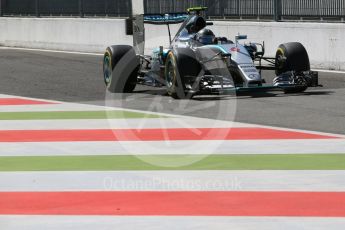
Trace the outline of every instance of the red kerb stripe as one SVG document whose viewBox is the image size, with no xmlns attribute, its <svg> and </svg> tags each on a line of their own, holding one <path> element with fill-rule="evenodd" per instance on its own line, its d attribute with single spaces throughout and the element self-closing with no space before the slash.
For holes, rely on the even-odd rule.
<svg viewBox="0 0 345 230">
<path fill-rule="evenodd" d="M 129 215 L 160 216 L 158 215 L 173 216 L 263 216 L 316 217 L 345 217 L 345 192 L 226 192 L 4 192 L 0 194 L 0 215 Z"/>
<path fill-rule="evenodd" d="M 34 100 L 27 99 L 15 98 L 0 98 L 0 106 L 18 105 L 36 105 L 53 104 L 58 104 L 56 103 L 48 102 L 44 101 Z"/>
<path fill-rule="evenodd" d="M 162 141 L 169 140 L 173 141 L 190 140 L 264 140 L 295 139 L 331 139 L 336 137 L 289 131 L 285 131 L 263 128 L 200 128 L 198 129 L 147 129 L 137 130 L 133 129 L 99 130 L 6 130 L 0 131 L 0 142 L 48 142 L 99 141 Z"/>
</svg>

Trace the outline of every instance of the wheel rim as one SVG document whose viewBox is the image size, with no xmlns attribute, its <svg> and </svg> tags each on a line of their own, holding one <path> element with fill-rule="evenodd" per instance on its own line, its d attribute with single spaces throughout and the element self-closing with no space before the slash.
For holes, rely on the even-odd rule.
<svg viewBox="0 0 345 230">
<path fill-rule="evenodd" d="M 283 70 L 285 65 L 285 62 L 283 61 L 285 58 L 285 57 L 284 53 L 280 50 L 279 49 L 276 57 L 276 68 L 279 70 Z"/>
<path fill-rule="evenodd" d="M 174 83 L 175 76 L 175 72 L 174 67 L 171 61 L 169 61 L 168 64 L 166 79 L 166 83 L 168 88 L 169 88 L 173 87 Z"/>
<path fill-rule="evenodd" d="M 112 71 L 111 64 L 111 60 L 109 55 L 105 55 L 103 63 L 104 80 L 106 85 L 108 86 L 111 82 L 112 78 Z"/>
</svg>

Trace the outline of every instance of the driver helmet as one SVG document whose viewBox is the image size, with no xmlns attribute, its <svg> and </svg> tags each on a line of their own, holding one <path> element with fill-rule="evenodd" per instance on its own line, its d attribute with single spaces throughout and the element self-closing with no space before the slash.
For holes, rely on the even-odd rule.
<svg viewBox="0 0 345 230">
<path fill-rule="evenodd" d="M 211 30 L 204 28 L 206 29 L 203 29 L 196 34 L 196 40 L 201 43 L 205 45 L 213 44 L 215 40 L 215 35 Z"/>
</svg>

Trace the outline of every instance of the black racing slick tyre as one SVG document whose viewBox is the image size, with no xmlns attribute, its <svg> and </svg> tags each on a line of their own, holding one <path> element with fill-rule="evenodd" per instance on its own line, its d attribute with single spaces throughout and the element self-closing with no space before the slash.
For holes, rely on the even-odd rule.
<svg viewBox="0 0 345 230">
<path fill-rule="evenodd" d="M 105 52 L 103 62 L 103 70 L 104 80 L 108 90 L 112 93 L 132 93 L 136 87 L 137 81 L 138 73 L 140 66 L 139 58 L 137 56 L 133 47 L 125 45 L 109 46 Z"/>
<path fill-rule="evenodd" d="M 288 71 L 301 72 L 310 70 L 310 63 L 308 54 L 305 48 L 301 43 L 296 42 L 293 42 L 289 43 L 281 44 L 277 50 L 275 59 L 276 75 L 278 76 Z"/>
<path fill-rule="evenodd" d="M 195 55 L 193 51 L 189 49 L 177 49 L 176 52 L 170 52 L 167 57 L 165 69 L 165 79 L 166 83 L 167 91 L 170 96 L 175 99 L 191 99 L 194 95 L 188 91 L 191 89 L 187 89 L 186 85 L 187 77 L 190 84 L 198 76 L 201 70 L 201 67 L 199 63 L 196 59 Z"/>
</svg>

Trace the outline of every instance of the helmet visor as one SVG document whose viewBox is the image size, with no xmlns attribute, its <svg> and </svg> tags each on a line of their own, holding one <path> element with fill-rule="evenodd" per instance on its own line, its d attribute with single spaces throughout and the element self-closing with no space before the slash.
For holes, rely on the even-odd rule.
<svg viewBox="0 0 345 230">
<path fill-rule="evenodd" d="M 210 44 L 212 44 L 214 40 L 214 36 L 203 36 L 199 38 L 198 41 L 203 44 L 205 45 Z"/>
</svg>

